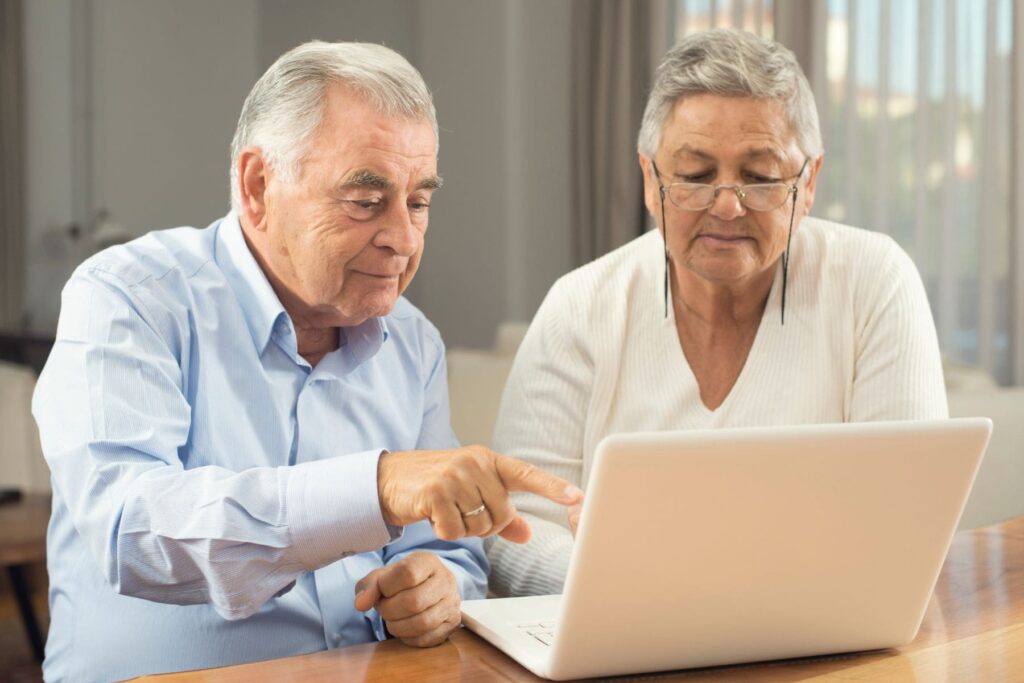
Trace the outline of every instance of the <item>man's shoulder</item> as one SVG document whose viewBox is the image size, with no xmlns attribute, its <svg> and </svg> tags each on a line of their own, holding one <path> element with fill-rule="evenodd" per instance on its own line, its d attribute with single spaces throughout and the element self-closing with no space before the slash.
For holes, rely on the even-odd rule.
<svg viewBox="0 0 1024 683">
<path fill-rule="evenodd" d="M 214 259 L 214 238 L 216 223 L 206 229 L 180 227 L 153 231 L 126 243 L 110 247 L 90 257 L 77 268 L 75 275 L 96 275 L 110 279 L 127 288 L 134 288 L 165 281 L 171 274 L 179 276 L 173 279 L 189 279 Z"/>
<path fill-rule="evenodd" d="M 425 342 L 443 352 L 444 346 L 440 332 L 432 322 L 426 317 L 422 311 L 403 296 L 399 296 L 391 312 L 386 316 L 385 321 L 389 331 L 389 336 L 404 344 L 413 343 L 418 345 Z"/>
</svg>

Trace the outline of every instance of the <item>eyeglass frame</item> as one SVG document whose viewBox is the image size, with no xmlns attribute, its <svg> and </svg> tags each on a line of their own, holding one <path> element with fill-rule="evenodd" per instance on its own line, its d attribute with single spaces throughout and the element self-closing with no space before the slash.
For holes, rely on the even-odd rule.
<svg viewBox="0 0 1024 683">
<path fill-rule="evenodd" d="M 741 185 L 713 185 L 702 183 L 673 183 L 668 186 L 687 184 L 712 187 L 714 191 L 712 202 L 702 209 L 689 209 L 679 206 L 673 201 L 673 205 L 683 211 L 705 211 L 713 206 L 721 189 L 731 189 L 736 193 L 738 201 L 746 210 L 762 212 L 773 211 L 786 204 L 786 199 L 773 209 L 754 209 L 746 205 L 743 199 L 742 188 L 747 185 L 786 184 L 782 181 L 793 179 L 793 183 L 788 189 L 787 193 L 792 195 L 793 201 L 789 223 L 786 248 L 782 255 L 783 275 L 783 286 L 781 296 L 781 324 L 784 325 L 786 296 L 788 281 L 788 265 L 796 203 L 799 187 L 798 183 L 809 163 L 811 157 L 805 157 L 805 161 L 796 175 L 780 179 L 779 183 L 752 183 Z M 665 210 L 665 198 L 668 194 L 666 186 L 661 182 L 660 173 L 652 156 L 650 162 L 659 186 L 665 263 L 664 268 L 664 286 L 665 318 L 668 314 L 669 264 L 669 254 L 667 244 L 667 224 Z"/>
<path fill-rule="evenodd" d="M 677 182 L 664 185 L 661 180 L 661 175 L 653 158 L 651 158 L 651 164 L 659 184 L 659 189 L 662 199 L 668 196 L 673 205 L 683 211 L 705 211 L 713 206 L 722 190 L 733 190 L 742 206 L 748 210 L 760 212 L 772 211 L 784 205 L 788 200 L 790 195 L 795 195 L 798 189 L 798 184 L 786 185 L 789 180 L 797 181 L 801 178 L 811 158 L 806 156 L 799 172 L 792 176 L 784 177 L 769 183 L 754 183 L 713 185 L 708 183 Z M 749 206 L 745 200 L 745 188 L 753 186 L 782 186 L 786 188 L 786 197 L 775 207 L 764 209 L 760 209 Z M 685 185 L 700 188 L 710 188 L 713 193 L 710 203 L 700 208 L 691 208 L 681 206 L 671 199 L 670 192 L 671 188 Z"/>
</svg>

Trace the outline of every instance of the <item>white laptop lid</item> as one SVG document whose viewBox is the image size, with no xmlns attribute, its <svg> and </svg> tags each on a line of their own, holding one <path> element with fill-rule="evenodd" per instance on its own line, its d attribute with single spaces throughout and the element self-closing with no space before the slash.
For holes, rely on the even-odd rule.
<svg viewBox="0 0 1024 683">
<path fill-rule="evenodd" d="M 898 646 L 914 639 L 992 429 L 989 419 L 923 421 L 613 435 L 599 444 L 545 674 L 554 679 L 685 668 Z"/>
</svg>

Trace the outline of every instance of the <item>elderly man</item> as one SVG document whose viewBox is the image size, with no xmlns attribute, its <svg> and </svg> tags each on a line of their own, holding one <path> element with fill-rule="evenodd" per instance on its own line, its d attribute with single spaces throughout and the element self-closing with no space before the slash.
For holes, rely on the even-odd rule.
<svg viewBox="0 0 1024 683">
<path fill-rule="evenodd" d="M 643 175 L 645 204 L 659 228 L 560 279 L 552 288 L 525 337 L 508 379 L 493 440 L 494 446 L 585 487 L 597 445 L 605 435 L 623 431 L 691 430 L 818 423 L 945 418 L 947 410 L 938 345 L 925 291 L 913 262 L 890 237 L 810 217 L 824 152 L 812 92 L 793 54 L 782 45 L 742 32 L 721 29 L 689 35 L 667 53 L 657 71 L 638 137 L 638 160 Z M 487 541 L 495 592 L 520 595 L 561 592 L 580 510 L 569 513 L 541 499 L 523 497 L 521 509 L 535 527 L 534 540 L 521 548 L 498 538 Z"/>
<path fill-rule="evenodd" d="M 500 535 L 522 543 L 530 532 L 510 502 L 507 490 L 529 490 L 570 505 L 582 494 L 558 478 L 477 447 L 460 450 L 450 428 L 443 347 L 438 331 L 401 295 L 418 269 L 432 194 L 442 183 L 436 172 L 437 130 L 432 99 L 418 72 L 396 53 L 378 45 L 307 43 L 281 57 L 256 84 L 244 105 L 232 147 L 232 212 L 205 230 L 179 229 L 154 233 L 91 258 L 77 269 L 65 289 L 56 345 L 39 382 L 33 406 L 55 489 L 48 543 L 52 624 L 44 669 L 48 680 L 108 680 L 298 654 L 388 637 L 388 633 L 418 647 L 440 643 L 459 622 L 459 598 L 484 595 L 487 565 L 477 536 Z"/>
</svg>

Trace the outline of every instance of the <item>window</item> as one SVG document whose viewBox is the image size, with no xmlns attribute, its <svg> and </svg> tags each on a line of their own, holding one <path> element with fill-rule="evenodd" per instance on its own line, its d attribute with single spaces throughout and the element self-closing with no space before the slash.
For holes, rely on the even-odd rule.
<svg viewBox="0 0 1024 683">
<path fill-rule="evenodd" d="M 829 171 L 824 174 L 817 213 L 825 217 L 890 234 L 912 255 L 925 281 L 944 354 L 986 368 L 1003 381 L 1010 380 L 1010 204 L 1009 200 L 1011 17 L 1011 0 L 827 0 L 824 51 L 826 84 L 816 84 Z"/>
<path fill-rule="evenodd" d="M 915 260 L 927 288 L 943 353 L 950 358 L 984 367 L 1003 383 L 1012 381 L 1024 359 L 1014 359 L 1014 245 L 1011 215 L 1012 118 L 1013 0 L 814 0 L 811 14 L 778 13 L 783 4 L 752 0 L 678 0 L 676 4 L 676 36 L 714 26 L 738 26 L 772 38 L 775 33 L 810 37 L 797 49 L 817 98 L 826 153 L 814 214 L 891 235 Z"/>
<path fill-rule="evenodd" d="M 773 0 L 678 0 L 675 4 L 675 21 L 676 37 L 679 38 L 691 32 L 721 27 L 738 28 L 769 38 L 773 38 L 774 30 Z"/>
</svg>

